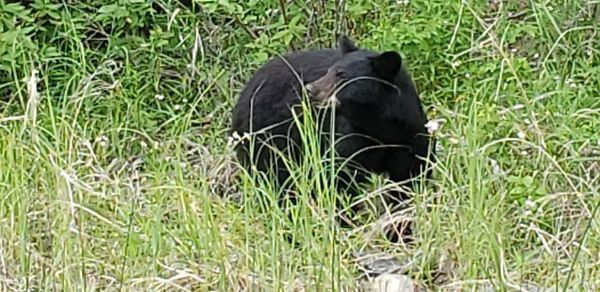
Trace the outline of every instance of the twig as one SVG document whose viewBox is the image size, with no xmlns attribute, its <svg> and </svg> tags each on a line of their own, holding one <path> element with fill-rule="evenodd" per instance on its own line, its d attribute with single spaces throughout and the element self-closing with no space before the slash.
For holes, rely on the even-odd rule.
<svg viewBox="0 0 600 292">
<path fill-rule="evenodd" d="M 287 6 L 286 8 L 285 0 L 279 0 L 281 12 L 284 20 L 284 23 L 289 30 L 289 22 L 286 11 Z M 290 42 L 290 48 L 294 51 L 296 50 L 295 45 L 294 47 L 293 42 Z"/>
<path fill-rule="evenodd" d="M 258 37 L 255 33 L 248 28 L 239 18 L 236 14 L 235 16 L 235 20 L 244 30 L 248 35 L 254 39 L 257 39 Z"/>
</svg>

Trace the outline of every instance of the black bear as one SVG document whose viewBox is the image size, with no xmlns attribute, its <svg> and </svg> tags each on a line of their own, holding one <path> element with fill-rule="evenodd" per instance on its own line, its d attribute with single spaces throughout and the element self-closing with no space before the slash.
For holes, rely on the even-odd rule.
<svg viewBox="0 0 600 292">
<path fill-rule="evenodd" d="M 236 147 L 238 160 L 250 170 L 251 162 L 260 171 L 274 170 L 279 184 L 283 186 L 290 175 L 280 156 L 274 154 L 273 148 L 294 159 L 301 157 L 301 136 L 292 118 L 295 108 L 300 104 L 304 87 L 312 104 L 329 114 L 334 114 L 334 127 L 336 138 L 335 148 L 338 158 L 348 158 L 350 162 L 337 178 L 339 188 L 352 195 L 357 190 L 349 186 L 349 181 L 360 183 L 366 180 L 368 173 L 387 174 L 392 181 L 401 183 L 421 174 L 425 169 L 426 160 L 429 156 L 430 140 L 426 127 L 427 119 L 411 77 L 402 66 L 402 58 L 397 52 L 389 51 L 381 53 L 359 48 L 343 34 L 338 41 L 338 48 L 296 52 L 280 57 L 273 58 L 260 68 L 245 86 L 233 111 L 232 130 L 240 136 L 248 133 L 254 140 L 254 148 L 250 150 L 250 142 L 246 139 Z M 330 125 L 324 125 L 321 130 L 323 147 L 327 149 Z M 402 193 L 396 193 L 397 199 L 404 199 Z"/>
</svg>

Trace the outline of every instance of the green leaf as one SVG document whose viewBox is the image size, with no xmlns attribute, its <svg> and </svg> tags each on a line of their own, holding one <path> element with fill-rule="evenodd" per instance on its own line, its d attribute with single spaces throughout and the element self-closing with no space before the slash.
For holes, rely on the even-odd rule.
<svg viewBox="0 0 600 292">
<path fill-rule="evenodd" d="M 292 34 L 288 34 L 284 36 L 284 43 L 287 45 L 289 45 L 294 36 Z"/>
<path fill-rule="evenodd" d="M 268 55 L 267 53 L 263 52 L 258 52 L 254 54 L 256 62 L 259 63 L 261 63 L 267 60 L 269 56 Z"/>
<path fill-rule="evenodd" d="M 3 8 L 4 11 L 2 12 L 8 12 L 14 14 L 19 14 L 19 12 L 21 12 L 25 10 L 25 6 L 24 8 L 20 3 L 7 3 L 9 4 L 5 4 Z"/>
<path fill-rule="evenodd" d="M 119 6 L 115 4 L 110 4 L 112 5 L 106 5 L 101 7 L 98 11 L 98 13 L 105 14 L 109 14 L 114 12 L 118 10 L 119 8 Z"/>
<path fill-rule="evenodd" d="M 272 38 L 272 40 L 275 40 L 280 39 L 287 35 L 288 33 L 289 35 L 289 31 L 285 30 L 284 30 L 277 32 Z"/>
</svg>

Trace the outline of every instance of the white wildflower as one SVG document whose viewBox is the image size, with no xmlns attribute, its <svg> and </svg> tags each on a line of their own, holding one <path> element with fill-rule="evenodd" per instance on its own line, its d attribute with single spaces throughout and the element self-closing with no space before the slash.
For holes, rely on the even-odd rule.
<svg viewBox="0 0 600 292">
<path fill-rule="evenodd" d="M 432 134 L 438 131 L 440 127 L 440 126 L 439 122 L 434 120 L 429 120 L 425 125 L 425 126 L 427 129 L 429 134 Z"/>
</svg>

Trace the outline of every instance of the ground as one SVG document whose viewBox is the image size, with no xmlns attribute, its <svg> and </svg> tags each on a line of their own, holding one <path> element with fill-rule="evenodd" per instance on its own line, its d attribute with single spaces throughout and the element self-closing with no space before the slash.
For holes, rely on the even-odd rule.
<svg viewBox="0 0 600 292">
<path fill-rule="evenodd" d="M 172 1 L 156 1 L 154 7 L 140 1 L 82 1 L 65 6 L 57 1 L 33 1 L 28 8 L 0 1 L 0 235 L 0 287 L 11 289 L 154 289 L 233 290 L 260 289 L 350 290 L 360 284 L 354 255 L 378 249 L 406 263 L 406 273 L 420 285 L 433 290 L 499 289 L 512 291 L 521 285 L 591 291 L 600 289 L 600 194 L 600 86 L 600 7 L 597 1 L 371 1 L 239 1 L 199 1 L 191 10 Z M 267 58 L 291 49 L 332 46 L 336 33 L 347 32 L 359 45 L 379 50 L 400 50 L 418 86 L 429 118 L 437 121 L 438 159 L 432 181 L 414 192 L 414 210 L 395 217 L 415 220 L 415 239 L 412 246 L 393 246 L 380 237 L 375 219 L 365 214 L 364 227 L 334 235 L 327 199 L 334 195 L 327 186 L 306 178 L 298 181 L 300 189 L 322 188 L 321 208 L 301 208 L 293 225 L 281 211 L 263 212 L 252 199 L 257 193 L 272 194 L 269 181 L 251 178 L 236 170 L 231 141 L 226 138 L 231 109 L 244 82 Z M 375 197 L 390 184 L 379 177 L 365 188 L 365 201 Z M 281 234 L 284 230 L 304 237 L 307 244 L 293 248 Z M 297 166 L 297 172 L 328 177 L 310 162 Z"/>
</svg>

